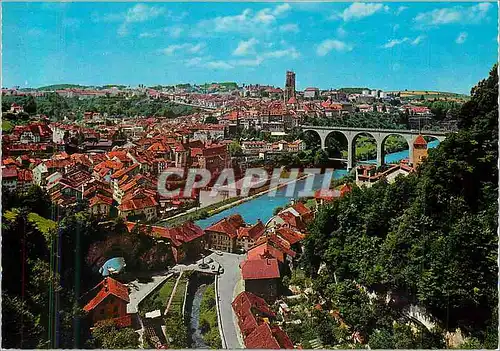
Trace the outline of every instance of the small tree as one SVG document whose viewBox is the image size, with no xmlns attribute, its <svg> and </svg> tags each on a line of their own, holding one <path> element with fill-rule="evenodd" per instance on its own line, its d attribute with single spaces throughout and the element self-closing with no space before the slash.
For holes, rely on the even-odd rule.
<svg viewBox="0 0 500 351">
<path fill-rule="evenodd" d="M 229 153 L 232 156 L 240 156 L 243 154 L 242 149 L 240 145 L 237 141 L 232 141 L 229 145 L 228 147 Z"/>
<path fill-rule="evenodd" d="M 279 206 L 275 208 L 274 207 L 273 214 L 274 215 L 276 215 L 283 210 L 283 207 Z"/>
<path fill-rule="evenodd" d="M 118 329 L 113 320 L 106 320 L 98 323 L 92 332 L 94 339 L 96 348 L 109 349 L 135 349 L 139 347 L 139 335 L 131 328 Z"/>
</svg>

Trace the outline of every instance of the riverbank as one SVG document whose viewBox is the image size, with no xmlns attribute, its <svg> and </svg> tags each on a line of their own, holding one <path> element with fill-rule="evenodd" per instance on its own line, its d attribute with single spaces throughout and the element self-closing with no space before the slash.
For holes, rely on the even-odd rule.
<svg viewBox="0 0 500 351">
<path fill-rule="evenodd" d="M 227 199 L 212 205 L 194 210 L 192 209 L 167 219 L 164 219 L 157 222 L 156 225 L 171 226 L 179 225 L 186 221 L 195 221 L 205 219 L 226 210 L 252 200 L 273 191 L 276 191 L 292 183 L 306 178 L 313 175 L 311 174 L 303 174 L 294 179 L 270 188 L 270 184 L 262 187 L 267 189 L 265 189 L 245 198 L 237 197 Z"/>
</svg>

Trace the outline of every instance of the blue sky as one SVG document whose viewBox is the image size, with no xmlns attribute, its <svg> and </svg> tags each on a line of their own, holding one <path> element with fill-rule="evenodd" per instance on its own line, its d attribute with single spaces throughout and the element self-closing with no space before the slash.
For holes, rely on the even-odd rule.
<svg viewBox="0 0 500 351">
<path fill-rule="evenodd" d="M 207 3 L 130 3 L 3 3 L 3 86 L 35 87 L 48 84 L 71 83 L 90 85 L 115 84 L 136 85 L 173 84 L 185 82 L 198 83 L 217 81 L 235 81 L 239 83 L 284 85 L 285 70 L 296 71 L 298 89 L 314 86 L 321 88 L 360 86 L 390 90 L 401 89 L 436 90 L 469 93 L 472 86 L 485 77 L 497 58 L 497 3 Z"/>
</svg>

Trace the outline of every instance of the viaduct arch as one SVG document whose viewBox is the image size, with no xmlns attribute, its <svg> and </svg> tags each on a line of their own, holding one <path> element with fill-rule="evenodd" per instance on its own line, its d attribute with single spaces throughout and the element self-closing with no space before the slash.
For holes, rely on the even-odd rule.
<svg viewBox="0 0 500 351">
<path fill-rule="evenodd" d="M 413 159 L 413 144 L 418 135 L 429 136 L 435 138 L 441 142 L 445 139 L 448 132 L 440 131 L 397 130 L 387 129 L 353 128 L 355 127 L 335 127 L 313 126 L 302 126 L 302 132 L 314 132 L 320 137 L 322 149 L 326 149 L 325 139 L 333 132 L 340 132 L 346 137 L 348 144 L 348 157 L 346 161 L 348 171 L 354 167 L 355 149 L 355 138 L 361 134 L 367 134 L 371 136 L 375 139 L 377 147 L 377 166 L 380 166 L 384 164 L 384 143 L 388 136 L 395 135 L 403 137 L 407 142 L 409 146 L 409 162 L 411 163 Z"/>
</svg>

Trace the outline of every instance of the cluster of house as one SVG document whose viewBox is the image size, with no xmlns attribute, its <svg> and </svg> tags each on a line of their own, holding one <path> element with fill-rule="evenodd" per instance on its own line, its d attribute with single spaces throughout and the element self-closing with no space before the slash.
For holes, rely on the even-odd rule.
<svg viewBox="0 0 500 351">
<path fill-rule="evenodd" d="M 241 146 L 242 150 L 245 155 L 256 155 L 254 154 L 264 155 L 267 153 L 296 152 L 304 151 L 306 148 L 306 143 L 301 139 L 289 142 L 282 140 L 276 142 L 256 141 L 242 141 Z"/>
<path fill-rule="evenodd" d="M 208 245 L 213 249 L 229 252 L 246 252 L 246 258 L 240 265 L 241 275 L 244 282 L 244 291 L 237 296 L 231 304 L 238 320 L 238 325 L 246 348 L 255 349 L 267 349 L 294 348 L 293 344 L 285 332 L 275 323 L 275 313 L 271 311 L 268 303 L 273 303 L 279 295 L 280 279 L 282 272 L 290 267 L 298 250 L 301 250 L 300 243 L 305 237 L 304 232 L 306 224 L 313 219 L 314 213 L 299 201 L 291 206 L 281 211 L 265 225 L 260 220 L 252 225 L 246 225 L 239 213 L 223 219 L 205 229 Z"/>
<path fill-rule="evenodd" d="M 249 349 L 293 349 L 294 345 L 286 333 L 277 325 L 273 323 L 276 315 L 270 308 L 265 300 L 249 292 L 244 291 L 237 296 L 232 303 L 232 307 L 238 319 L 238 325 L 244 340 L 245 347 Z"/>
<path fill-rule="evenodd" d="M 86 140 L 97 139 L 95 131 L 73 125 L 51 124 L 37 122 L 24 126 L 17 126 L 11 134 L 3 135 L 2 183 L 5 188 L 26 190 L 31 184 L 36 184 L 48 190 L 53 201 L 62 207 L 70 206 L 83 199 L 88 199 L 92 213 L 108 216 L 114 212 L 125 218 L 142 218 L 152 220 L 158 217 L 160 210 L 180 207 L 186 204 L 192 204 L 198 201 L 199 192 L 183 193 L 173 198 L 163 198 L 158 192 L 158 176 L 165 168 L 201 168 L 208 169 L 215 180 L 222 170 L 230 165 L 230 159 L 227 149 L 227 143 L 207 139 L 203 140 L 189 139 L 192 129 L 182 129 L 169 132 L 147 129 L 125 145 L 97 150 L 71 150 L 78 152 L 52 150 L 41 152 L 42 146 L 55 145 L 54 139 L 67 145 L 64 141 L 60 141 L 61 133 L 70 139 L 72 133 L 80 135 Z M 167 188 L 172 189 L 182 184 L 183 179 L 167 180 Z"/>
</svg>

